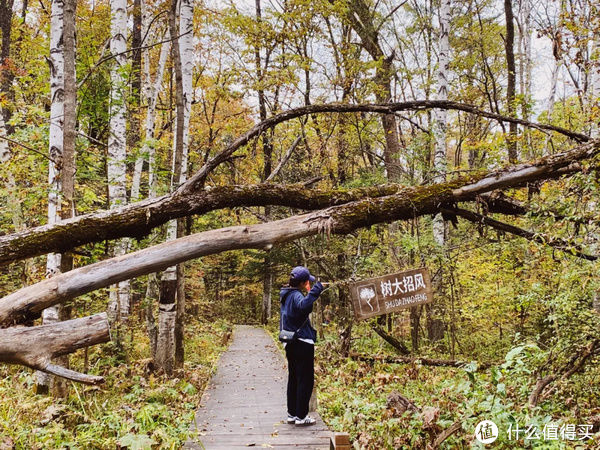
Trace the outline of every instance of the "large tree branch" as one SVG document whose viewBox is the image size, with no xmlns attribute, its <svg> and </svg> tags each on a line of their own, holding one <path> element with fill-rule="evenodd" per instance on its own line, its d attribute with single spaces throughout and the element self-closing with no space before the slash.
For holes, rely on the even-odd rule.
<svg viewBox="0 0 600 450">
<path fill-rule="evenodd" d="M 208 231 L 185 237 L 70 271 L 22 289 L 0 299 L 0 324 L 8 324 L 35 316 L 45 308 L 103 287 L 138 276 L 162 270 L 179 263 L 202 256 L 237 249 L 257 248 L 270 249 L 273 245 L 324 232 L 329 233 L 347 234 L 358 228 L 398 220 L 406 220 L 422 215 L 436 213 L 446 205 L 475 199 L 479 194 L 501 188 L 518 187 L 532 181 L 551 178 L 573 165 L 573 161 L 591 157 L 600 151 L 600 141 L 596 140 L 565 153 L 549 156 L 533 163 L 517 165 L 501 171 L 468 176 L 436 185 L 400 188 L 397 193 L 379 198 L 369 198 L 352 202 L 311 213 L 262 224 L 231 227 Z"/>
<path fill-rule="evenodd" d="M 123 237 L 133 237 L 140 238 L 146 235 L 154 228 L 163 224 L 172 219 L 194 214 L 201 214 L 214 210 L 228 207 L 277 205 L 309 210 L 321 209 L 365 198 L 380 197 L 393 194 L 404 188 L 399 185 L 388 185 L 344 190 L 340 189 L 328 190 L 309 189 L 302 185 L 258 184 L 260 185 L 237 185 L 223 186 L 191 192 L 175 196 L 168 195 L 131 204 L 109 211 L 104 210 L 61 221 L 55 224 L 41 226 L 0 237 L 0 265 L 26 258 L 54 252 L 63 252 L 84 244 Z"/>
<path fill-rule="evenodd" d="M 258 124 L 210 160 L 173 194 L 132 204 L 110 211 L 100 211 L 50 225 L 43 226 L 0 237 L 0 265 L 21 259 L 53 252 L 64 252 L 84 244 L 123 237 L 141 237 L 149 233 L 151 229 L 172 219 L 192 214 L 198 214 L 225 207 L 278 205 L 309 209 L 316 209 L 336 205 L 361 198 L 388 195 L 399 190 L 398 186 L 377 187 L 350 191 L 302 191 L 296 186 L 229 186 L 219 187 L 212 191 L 202 189 L 207 175 L 217 166 L 228 159 L 239 148 L 253 138 L 279 123 L 305 115 L 326 112 L 345 113 L 367 111 L 386 114 L 394 111 L 439 108 L 455 109 L 503 121 L 516 121 L 523 125 L 549 131 L 555 131 L 580 141 L 590 140 L 587 136 L 557 127 L 529 122 L 479 110 L 469 105 L 446 101 L 415 101 L 399 103 L 348 105 L 335 104 L 311 105 L 287 111 L 272 117 Z"/>
<path fill-rule="evenodd" d="M 560 238 L 551 238 L 542 234 L 529 231 L 491 218 L 468 210 L 457 208 L 447 208 L 442 210 L 443 213 L 456 215 L 465 219 L 471 222 L 485 225 L 500 231 L 506 232 L 545 245 L 564 251 L 577 257 L 591 261 L 597 260 L 598 256 L 585 253 L 579 245 Z"/>
<path fill-rule="evenodd" d="M 182 193 L 201 188 L 204 184 L 209 173 L 230 157 L 236 150 L 245 145 L 252 139 L 260 135 L 277 124 L 307 115 L 322 113 L 340 113 L 369 112 L 383 114 L 392 114 L 396 112 L 410 110 L 415 111 L 433 109 L 445 109 L 462 111 L 503 122 L 514 123 L 524 126 L 544 131 L 554 131 L 580 142 L 586 142 L 590 140 L 589 136 L 559 127 L 531 122 L 481 110 L 471 105 L 451 101 L 433 100 L 422 100 L 396 103 L 372 104 L 330 104 L 310 105 L 286 111 L 271 117 L 261 122 L 236 139 L 225 149 L 206 162 L 206 164 L 187 181 L 178 188 L 177 192 Z"/>
<path fill-rule="evenodd" d="M 52 358 L 74 352 L 77 349 L 105 342 L 110 341 L 109 326 L 106 313 L 101 313 L 92 316 L 46 325 L 31 327 L 14 327 L 6 329 L 0 329 L 0 362 L 23 365 L 35 369 L 63 377 L 71 380 L 89 384 L 97 384 L 105 381 L 102 377 L 83 374 L 51 363 Z"/>
<path fill-rule="evenodd" d="M 0 265 L 26 258 L 53 252 L 64 252 L 85 244 L 124 237 L 140 238 L 148 234 L 153 228 L 161 225 L 172 219 L 228 207 L 277 205 L 312 210 L 344 204 L 356 200 L 381 197 L 401 192 L 408 188 L 398 185 L 387 185 L 346 190 L 340 189 L 326 190 L 308 189 L 302 185 L 259 184 L 242 186 L 223 186 L 192 191 L 145 200 L 108 211 L 100 211 L 0 237 Z M 541 160 L 497 172 L 498 176 L 504 173 L 513 173 L 516 167 L 547 167 L 548 175 L 541 178 L 552 178 L 578 171 L 580 167 L 576 162 L 594 154 L 592 143 L 577 147 L 570 151 L 548 157 Z M 496 199 L 490 202 L 490 211 L 504 212 L 511 207 Z M 493 172 L 488 175 L 492 180 L 495 176 Z"/>
</svg>

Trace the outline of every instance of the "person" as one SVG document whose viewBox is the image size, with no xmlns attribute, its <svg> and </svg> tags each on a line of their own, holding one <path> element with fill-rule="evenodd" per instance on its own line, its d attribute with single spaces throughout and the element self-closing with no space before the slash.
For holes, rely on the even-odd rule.
<svg viewBox="0 0 600 450">
<path fill-rule="evenodd" d="M 312 311 L 314 303 L 318 298 L 323 289 L 321 282 L 316 280 L 306 267 L 298 266 L 292 269 L 290 276 L 289 285 L 282 287 L 280 292 L 281 314 L 280 327 L 286 330 L 297 331 L 296 338 L 291 342 L 284 345 L 288 364 L 287 403 L 288 416 L 287 423 L 302 426 L 315 424 L 316 420 L 308 415 L 309 409 L 309 403 L 314 384 L 314 347 L 317 337 L 316 330 L 311 326 L 309 315 Z M 301 293 L 301 289 L 309 293 L 305 296 Z M 314 282 L 312 289 L 310 282 Z"/>
</svg>

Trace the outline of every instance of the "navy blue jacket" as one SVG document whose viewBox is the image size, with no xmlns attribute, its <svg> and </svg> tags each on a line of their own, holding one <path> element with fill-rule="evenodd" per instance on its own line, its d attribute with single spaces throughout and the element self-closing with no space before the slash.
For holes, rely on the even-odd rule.
<svg viewBox="0 0 600 450">
<path fill-rule="evenodd" d="M 287 286 L 282 288 L 280 292 L 281 314 L 282 319 L 280 323 L 284 330 L 294 331 L 298 330 L 297 337 L 303 339 L 312 339 L 315 343 L 317 339 L 317 334 L 315 330 L 307 319 L 313 308 L 313 304 L 317 299 L 324 288 L 318 280 L 307 295 L 303 296 L 299 289 Z"/>
</svg>

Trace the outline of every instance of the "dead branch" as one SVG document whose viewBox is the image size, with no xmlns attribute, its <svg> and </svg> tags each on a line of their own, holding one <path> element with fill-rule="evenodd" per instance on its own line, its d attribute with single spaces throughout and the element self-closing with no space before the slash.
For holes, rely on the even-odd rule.
<svg viewBox="0 0 600 450">
<path fill-rule="evenodd" d="M 503 122 L 514 123 L 540 130 L 557 132 L 573 139 L 578 142 L 590 142 L 590 137 L 586 135 L 550 125 L 535 123 L 484 111 L 469 105 L 450 101 L 422 100 L 396 103 L 374 104 L 360 104 L 356 105 L 344 104 L 332 104 L 310 105 L 286 111 L 264 120 L 239 137 L 226 148 L 205 163 L 206 164 L 186 182 L 179 187 L 176 192 L 183 193 L 202 188 L 208 175 L 238 149 L 246 144 L 251 140 L 280 123 L 304 116 L 320 113 L 342 113 L 369 112 L 381 114 L 394 114 L 395 112 L 408 110 L 417 111 L 432 109 L 445 109 L 462 111 Z"/>
<path fill-rule="evenodd" d="M 596 140 L 565 153 L 549 156 L 533 163 L 516 165 L 500 171 L 469 176 L 431 186 L 420 186 L 401 188 L 393 195 L 359 200 L 307 214 L 263 224 L 229 227 L 188 236 L 125 255 L 82 267 L 24 288 L 0 299 L 0 323 L 5 325 L 36 316 L 45 308 L 114 283 L 161 270 L 173 265 L 202 256 L 235 249 L 258 248 L 268 249 L 275 245 L 322 232 L 341 234 L 347 234 L 358 228 L 398 220 L 408 220 L 420 215 L 437 213 L 445 205 L 472 200 L 482 193 L 501 188 L 521 186 L 533 180 L 548 179 L 573 164 L 573 160 L 589 157 L 597 153 L 600 147 L 600 141 Z"/>
<path fill-rule="evenodd" d="M 411 364 L 418 363 L 425 366 L 444 367 L 455 367 L 460 368 L 470 363 L 467 361 L 438 359 L 418 357 L 416 356 L 409 357 L 405 356 L 397 356 L 391 357 L 372 355 L 365 355 L 353 352 L 349 355 L 353 359 L 369 363 L 380 362 L 392 364 Z M 485 362 L 481 363 L 477 363 L 477 370 L 484 370 L 500 363 Z"/>
<path fill-rule="evenodd" d="M 432 446 L 432 449 L 436 449 L 447 439 L 455 433 L 462 429 L 462 422 L 459 420 L 457 420 L 449 427 L 441 432 L 436 438 Z"/>
<path fill-rule="evenodd" d="M 380 327 L 376 325 L 372 325 L 371 328 L 383 339 L 389 344 L 402 354 L 406 355 L 410 354 L 410 351 L 401 341 L 387 333 Z"/>
<path fill-rule="evenodd" d="M 0 329 L 0 362 L 22 365 L 75 381 L 90 384 L 98 384 L 104 381 L 103 377 L 84 374 L 52 364 L 51 360 L 56 357 L 71 353 L 80 348 L 110 341 L 109 326 L 106 313 L 101 313 L 92 316 L 33 327 L 14 327 L 6 329 Z"/>
<path fill-rule="evenodd" d="M 537 379 L 536 383 L 529 397 L 529 403 L 530 407 L 536 407 L 545 388 L 558 379 L 564 380 L 581 370 L 588 359 L 592 355 L 600 348 L 600 340 L 593 340 L 585 347 L 581 353 L 574 353 L 566 364 L 562 366 L 554 373 Z"/>
<path fill-rule="evenodd" d="M 443 209 L 442 212 L 446 214 L 453 214 L 463 218 L 471 222 L 485 225 L 500 231 L 506 232 L 545 245 L 564 251 L 574 256 L 590 261 L 598 260 L 598 256 L 585 253 L 579 245 L 560 238 L 552 238 L 539 233 L 535 233 L 491 218 L 468 210 L 457 208 Z"/>
</svg>

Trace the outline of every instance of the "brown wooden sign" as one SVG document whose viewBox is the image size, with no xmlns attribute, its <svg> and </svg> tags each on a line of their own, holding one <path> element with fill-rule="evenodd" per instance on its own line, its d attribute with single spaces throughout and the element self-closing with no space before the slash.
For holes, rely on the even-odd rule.
<svg viewBox="0 0 600 450">
<path fill-rule="evenodd" d="M 392 274 L 351 283 L 349 287 L 355 316 L 359 320 L 396 311 L 418 305 L 431 302 L 433 299 L 431 282 L 428 270 L 423 268 Z"/>
</svg>

